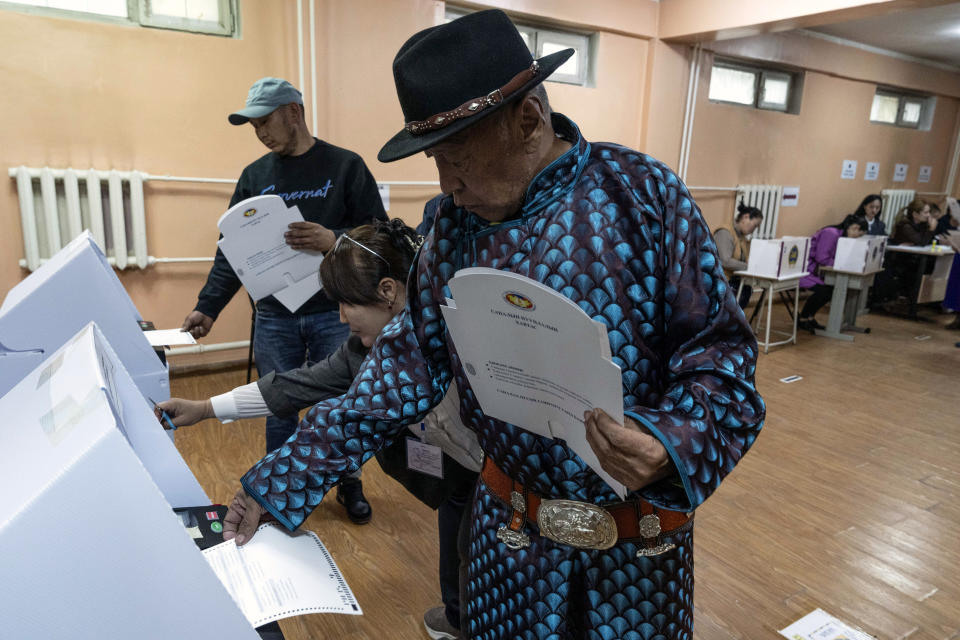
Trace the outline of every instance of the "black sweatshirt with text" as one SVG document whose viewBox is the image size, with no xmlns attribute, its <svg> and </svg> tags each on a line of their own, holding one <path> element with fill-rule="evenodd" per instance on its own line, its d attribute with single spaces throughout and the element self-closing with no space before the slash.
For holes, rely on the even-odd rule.
<svg viewBox="0 0 960 640">
<path fill-rule="evenodd" d="M 243 200 L 258 195 L 276 195 L 283 198 L 287 206 L 297 206 L 306 221 L 318 223 L 332 230 L 337 236 L 357 226 L 370 223 L 374 218 L 385 220 L 386 214 L 374 178 L 360 156 L 353 152 L 316 139 L 314 145 L 304 154 L 297 156 L 283 156 L 270 152 L 249 165 L 242 172 L 230 202 L 230 207 Z M 199 295 L 195 309 L 215 319 L 241 287 L 241 282 L 219 247 L 213 266 Z M 337 310 L 337 306 L 321 290 L 297 310 L 298 315 Z M 257 302 L 258 308 L 290 314 L 272 295 Z"/>
</svg>

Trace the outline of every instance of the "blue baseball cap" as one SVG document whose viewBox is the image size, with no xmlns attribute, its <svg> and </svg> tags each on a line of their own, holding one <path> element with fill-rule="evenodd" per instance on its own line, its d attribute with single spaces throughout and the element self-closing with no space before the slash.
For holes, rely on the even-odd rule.
<svg viewBox="0 0 960 640">
<path fill-rule="evenodd" d="M 265 77 L 256 81 L 249 90 L 245 108 L 232 113 L 228 117 L 229 122 L 234 125 L 241 125 L 246 123 L 252 118 L 258 118 L 268 115 L 281 106 L 292 103 L 303 104 L 301 93 L 287 81 L 279 78 Z"/>
</svg>

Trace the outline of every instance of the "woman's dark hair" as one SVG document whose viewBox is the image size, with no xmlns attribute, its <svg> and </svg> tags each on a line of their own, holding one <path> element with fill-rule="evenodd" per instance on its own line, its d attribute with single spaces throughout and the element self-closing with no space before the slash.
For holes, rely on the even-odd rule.
<svg viewBox="0 0 960 640">
<path fill-rule="evenodd" d="M 326 254 L 319 271 L 321 283 L 327 296 L 334 302 L 358 305 L 371 305 L 382 302 L 378 292 L 379 283 L 384 278 L 388 277 L 405 283 L 422 238 L 401 220 L 396 218 L 389 221 L 374 220 L 373 224 L 360 226 L 346 233 L 347 238 L 339 238 L 332 249 Z"/>
<path fill-rule="evenodd" d="M 859 206 L 856 210 L 853 215 L 862 217 L 866 219 L 865 208 L 874 201 L 880 201 L 882 205 L 882 197 L 877 194 L 870 194 L 865 197 L 862 201 Z"/>
<path fill-rule="evenodd" d="M 763 213 L 759 208 L 751 206 L 745 205 L 742 200 L 737 207 L 738 212 L 735 219 L 738 223 L 744 216 L 748 216 L 751 219 L 763 219 Z"/>
<path fill-rule="evenodd" d="M 855 214 L 851 214 L 846 216 L 838 227 L 842 230 L 844 236 L 846 236 L 850 227 L 855 225 L 859 227 L 862 231 L 866 231 L 868 227 L 868 224 L 865 217 Z"/>
</svg>

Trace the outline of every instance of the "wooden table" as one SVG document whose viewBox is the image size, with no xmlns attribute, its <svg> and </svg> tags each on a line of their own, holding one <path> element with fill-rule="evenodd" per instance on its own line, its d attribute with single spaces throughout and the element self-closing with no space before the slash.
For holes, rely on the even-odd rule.
<svg viewBox="0 0 960 640">
<path fill-rule="evenodd" d="M 764 331 L 764 340 L 759 340 L 759 318 L 756 313 L 757 321 L 754 331 L 758 336 L 758 345 L 764 347 L 764 353 L 768 353 L 769 347 L 792 343 L 796 344 L 797 328 L 797 313 L 792 313 L 792 332 L 774 331 L 774 332 L 788 337 L 786 339 L 774 342 L 770 342 L 772 310 L 774 293 L 794 290 L 794 307 L 797 307 L 799 300 L 799 280 L 809 274 L 807 272 L 777 277 L 768 275 L 751 273 L 747 271 L 737 271 L 733 274 L 740 277 L 740 283 L 737 294 L 738 300 L 743 287 L 747 285 L 760 289 L 765 292 L 767 310 Z"/>
<path fill-rule="evenodd" d="M 833 286 L 829 316 L 826 329 L 816 329 L 815 334 L 820 336 L 851 341 L 855 338 L 847 332 L 869 333 L 869 328 L 856 327 L 856 320 L 860 310 L 865 306 L 868 291 L 874 280 L 875 275 L 883 270 L 877 269 L 865 272 L 858 272 L 838 270 L 831 267 L 820 266 L 820 272 L 825 284 Z"/>
</svg>

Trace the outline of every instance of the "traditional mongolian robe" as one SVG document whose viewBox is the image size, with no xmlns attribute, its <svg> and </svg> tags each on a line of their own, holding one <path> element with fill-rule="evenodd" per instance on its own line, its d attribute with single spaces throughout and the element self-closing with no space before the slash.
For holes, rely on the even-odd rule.
<svg viewBox="0 0 960 640">
<path fill-rule="evenodd" d="M 639 152 L 613 144 L 587 142 L 571 120 L 554 113 L 554 129 L 573 145 L 530 183 L 519 216 L 494 225 L 444 199 L 409 280 L 407 309 L 385 328 L 346 395 L 313 406 L 292 439 L 257 463 L 242 479 L 243 487 L 288 529 L 297 528 L 332 486 L 440 401 L 453 379 L 460 386 L 462 422 L 475 430 L 488 459 L 528 491 L 541 497 L 605 504 L 620 498 L 565 445 L 483 415 L 446 330 L 439 304 L 450 295 L 447 283 L 459 268 L 482 266 L 514 272 L 548 285 L 576 302 L 588 315 L 606 324 L 613 360 L 621 367 L 624 411 L 661 441 L 668 452 L 675 473 L 630 495 L 671 511 L 692 511 L 711 495 L 752 444 L 763 423 L 764 405 L 754 386 L 757 343 L 724 277 L 709 230 L 685 186 L 665 165 Z M 693 638 L 693 521 L 660 541 L 674 547 L 660 555 L 638 556 L 639 540 L 622 540 L 607 550 L 579 549 L 547 539 L 534 524 L 524 525 L 531 544 L 512 550 L 497 538 L 497 529 L 510 521 L 513 510 L 480 483 L 474 501 L 465 635 L 482 639 L 535 638 Z"/>
</svg>

